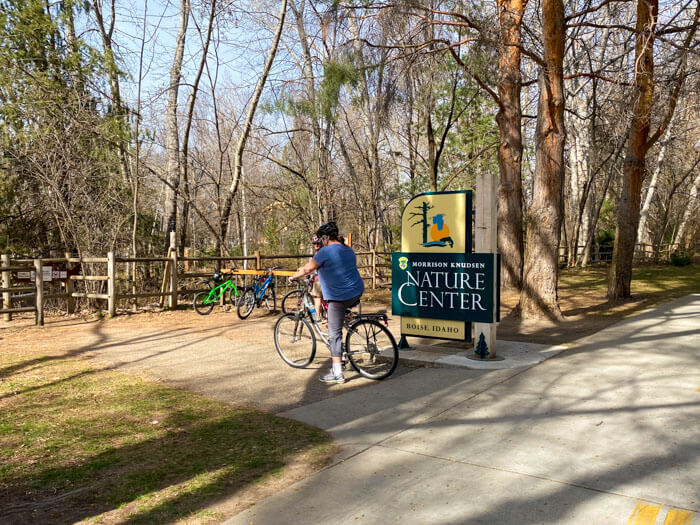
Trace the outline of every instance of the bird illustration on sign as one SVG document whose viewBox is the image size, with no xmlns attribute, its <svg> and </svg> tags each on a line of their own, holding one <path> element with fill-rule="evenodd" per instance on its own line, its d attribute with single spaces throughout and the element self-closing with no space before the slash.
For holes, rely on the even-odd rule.
<svg viewBox="0 0 700 525">
<path fill-rule="evenodd" d="M 422 241 L 421 245 L 427 247 L 443 247 L 448 245 L 453 248 L 454 243 L 450 235 L 449 227 L 445 219 L 446 214 L 440 213 L 432 215 L 430 223 L 428 220 L 428 211 L 435 207 L 424 201 L 421 205 L 415 207 L 420 212 L 411 212 L 409 216 L 411 219 L 416 217 L 419 219 L 414 223 L 410 226 L 422 225 Z M 429 231 L 431 240 L 428 240 L 428 231 Z"/>
</svg>

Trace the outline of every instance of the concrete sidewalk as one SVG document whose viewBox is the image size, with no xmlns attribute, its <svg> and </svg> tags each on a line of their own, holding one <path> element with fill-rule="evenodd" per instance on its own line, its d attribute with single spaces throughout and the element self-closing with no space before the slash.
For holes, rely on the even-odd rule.
<svg viewBox="0 0 700 525">
<path fill-rule="evenodd" d="M 693 295 L 655 308 L 584 339 L 551 359 L 529 367 L 486 370 L 447 368 L 423 368 L 376 384 L 280 414 L 328 430 L 343 448 L 335 464 L 229 520 L 228 524 L 376 523 L 503 524 L 553 523 L 572 524 L 700 524 L 700 345 L 700 295 Z"/>
</svg>

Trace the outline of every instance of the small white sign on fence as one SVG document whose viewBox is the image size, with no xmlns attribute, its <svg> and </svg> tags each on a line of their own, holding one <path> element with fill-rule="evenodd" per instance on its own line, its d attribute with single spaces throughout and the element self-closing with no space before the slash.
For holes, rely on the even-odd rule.
<svg viewBox="0 0 700 525">
<path fill-rule="evenodd" d="M 43 268 L 42 266 L 42 271 L 43 281 L 52 281 L 53 272 L 51 266 L 44 266 Z"/>
</svg>

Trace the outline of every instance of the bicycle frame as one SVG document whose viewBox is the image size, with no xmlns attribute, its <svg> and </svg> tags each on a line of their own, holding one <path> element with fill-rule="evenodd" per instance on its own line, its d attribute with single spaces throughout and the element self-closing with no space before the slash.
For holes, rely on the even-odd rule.
<svg viewBox="0 0 700 525">
<path fill-rule="evenodd" d="M 327 333 L 325 333 L 321 330 L 319 321 L 311 314 L 310 310 L 314 304 L 313 298 L 309 292 L 309 288 L 307 285 L 304 290 L 302 301 L 303 308 L 297 313 L 298 318 L 307 317 L 311 324 L 315 332 L 330 350 L 330 341 Z M 360 318 L 356 316 L 351 317 L 346 314 L 343 324 L 343 327 L 348 331 L 352 330 L 352 325 L 354 320 Z M 345 353 L 345 348 L 342 352 Z"/>
<path fill-rule="evenodd" d="M 207 297 L 203 302 L 204 306 L 210 304 L 219 300 L 222 295 L 230 288 L 232 288 L 236 297 L 239 297 L 240 295 L 234 283 L 229 279 L 223 283 L 213 288 L 209 293 Z"/>
<path fill-rule="evenodd" d="M 389 319 L 384 311 L 373 313 L 358 313 L 347 309 L 342 323 L 346 331 L 341 348 L 341 360 L 344 368 L 349 364 L 361 375 L 369 379 L 381 380 L 392 374 L 399 361 L 398 347 L 393 336 L 387 326 Z M 279 318 L 274 327 L 274 341 L 276 349 L 283 361 L 295 368 L 304 368 L 311 364 L 316 354 L 318 338 L 330 349 L 329 335 L 322 331 L 320 322 L 312 312 L 314 307 L 313 299 L 308 289 L 303 291 L 301 303 L 296 310 L 287 312 Z"/>
<path fill-rule="evenodd" d="M 255 282 L 253 286 L 256 301 L 257 305 L 262 298 L 266 291 L 270 286 L 272 282 L 273 278 L 273 273 L 271 272 L 263 279 L 259 279 Z"/>
</svg>

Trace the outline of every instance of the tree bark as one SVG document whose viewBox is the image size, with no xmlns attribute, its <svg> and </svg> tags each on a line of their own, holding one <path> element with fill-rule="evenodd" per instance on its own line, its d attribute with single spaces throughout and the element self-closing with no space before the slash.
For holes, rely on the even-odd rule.
<svg viewBox="0 0 700 525">
<path fill-rule="evenodd" d="M 612 263 L 608 286 L 607 298 L 613 300 L 631 297 L 632 262 L 640 212 L 641 192 L 647 153 L 654 85 L 653 73 L 654 61 L 653 56 L 654 34 L 658 10 L 658 0 L 639 0 L 637 7 L 633 115 L 623 168 L 622 188 L 617 205 L 617 221 Z"/>
<path fill-rule="evenodd" d="M 522 285 L 523 259 L 523 221 L 522 202 L 523 198 L 521 172 L 522 167 L 521 100 L 521 77 L 520 66 L 521 20 L 527 0 L 498 0 L 499 27 L 498 92 L 500 99 L 500 108 L 496 118 L 500 136 L 500 144 L 498 150 L 498 159 L 500 182 L 498 193 L 498 241 L 502 264 L 501 283 L 504 288 L 513 288 L 519 291 Z"/>
<path fill-rule="evenodd" d="M 190 197 L 189 176 L 189 141 L 195 105 L 199 89 L 199 86 L 209 53 L 209 48 L 211 41 L 217 7 L 217 0 L 210 0 L 210 8 L 207 23 L 207 28 L 202 51 L 202 55 L 192 88 L 188 101 L 188 107 L 184 130 L 182 148 L 182 167 L 181 172 L 186 198 L 183 204 L 179 246 L 183 254 L 187 243 L 187 226 L 188 221 Z M 199 29 L 196 19 L 195 26 Z"/>
<path fill-rule="evenodd" d="M 558 260 L 563 209 L 562 194 L 564 175 L 564 149 L 565 143 L 563 65 L 566 31 L 564 15 L 564 6 L 562 0 L 543 0 L 542 12 L 545 67 L 541 69 L 539 76 L 539 92 L 537 126 L 535 131 L 536 153 L 536 165 L 533 189 L 533 199 L 529 214 L 523 284 L 520 301 L 521 315 L 526 318 L 537 318 L 546 317 L 559 321 L 562 317 L 558 302 Z"/>
<path fill-rule="evenodd" d="M 700 187 L 700 172 L 694 178 L 688 201 L 672 243 L 671 249 L 671 253 L 679 249 L 683 252 L 687 246 L 684 243 L 684 239 L 685 231 L 692 215 L 694 214 L 698 205 L 698 191 Z"/>
<path fill-rule="evenodd" d="M 661 142 L 656 167 L 655 167 L 640 211 L 640 215 L 636 238 L 636 243 L 645 243 L 649 240 L 649 236 L 646 230 L 646 222 L 648 215 L 658 182 L 659 176 L 663 168 L 669 138 L 672 127 L 672 122 L 667 129 Z"/>
<path fill-rule="evenodd" d="M 253 97 L 250 103 L 245 121 L 238 140 L 235 155 L 233 177 L 224 205 L 222 212 L 220 227 L 222 242 L 225 242 L 228 232 L 231 210 L 233 202 L 235 196 L 241 179 L 243 175 L 243 170 L 242 163 L 245 146 L 252 127 L 253 118 L 273 62 L 276 55 L 284 24 L 287 8 L 287 0 L 283 0 L 278 17 L 279 21 L 268 55 L 264 68 L 254 90 Z M 245 215 L 242 220 L 245 224 Z M 244 237 L 247 232 L 244 231 Z"/>
<path fill-rule="evenodd" d="M 178 192 L 181 176 L 181 170 L 178 119 L 178 98 L 187 29 L 190 11 L 190 0 L 180 0 L 180 13 L 179 26 L 176 40 L 175 53 L 170 72 L 167 107 L 166 108 L 166 175 L 169 181 L 168 192 L 166 199 L 166 228 L 164 240 L 164 251 L 166 252 L 169 245 L 170 232 L 176 231 L 177 220 Z"/>
</svg>

